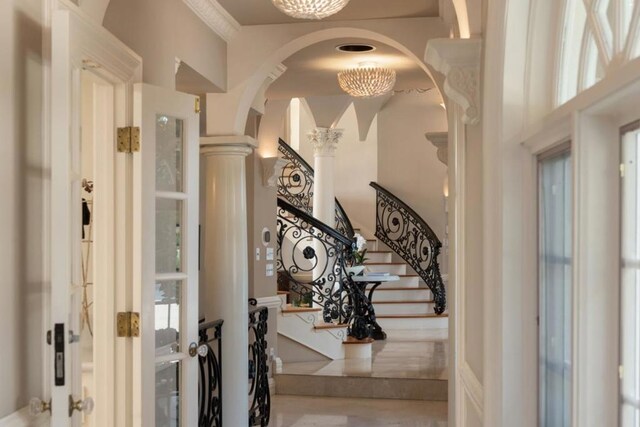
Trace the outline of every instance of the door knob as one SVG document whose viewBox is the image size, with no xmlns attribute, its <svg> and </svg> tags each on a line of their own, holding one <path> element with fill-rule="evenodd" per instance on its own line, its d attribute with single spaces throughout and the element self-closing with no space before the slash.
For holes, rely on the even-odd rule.
<svg viewBox="0 0 640 427">
<path fill-rule="evenodd" d="M 51 401 L 46 402 L 34 397 L 30 400 L 29 407 L 29 413 L 32 417 L 36 417 L 40 415 L 44 412 L 51 412 Z"/>
<path fill-rule="evenodd" d="M 71 417 L 74 411 L 82 412 L 86 415 L 91 414 L 94 408 L 95 404 L 93 398 L 88 397 L 83 400 L 74 401 L 73 397 L 70 394 L 69 399 L 69 417 Z"/>
<path fill-rule="evenodd" d="M 198 345 L 197 343 L 193 342 L 192 342 L 189 347 L 189 354 L 192 358 L 193 357 L 199 356 L 203 358 L 207 356 L 208 352 L 208 346 L 205 344 Z"/>
</svg>

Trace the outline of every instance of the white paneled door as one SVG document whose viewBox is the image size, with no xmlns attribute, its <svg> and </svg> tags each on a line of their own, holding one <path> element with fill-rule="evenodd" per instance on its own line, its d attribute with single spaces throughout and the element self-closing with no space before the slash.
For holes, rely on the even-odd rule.
<svg viewBox="0 0 640 427">
<path fill-rule="evenodd" d="M 134 121 L 141 131 L 141 150 L 134 154 L 134 207 L 134 306 L 141 314 L 141 338 L 134 341 L 133 369 L 134 426 L 176 427 L 197 425 L 198 409 L 198 363 L 196 350 L 198 341 L 198 244 L 199 224 L 198 191 L 199 163 L 199 119 L 195 109 L 197 97 L 141 84 L 134 87 Z"/>
</svg>

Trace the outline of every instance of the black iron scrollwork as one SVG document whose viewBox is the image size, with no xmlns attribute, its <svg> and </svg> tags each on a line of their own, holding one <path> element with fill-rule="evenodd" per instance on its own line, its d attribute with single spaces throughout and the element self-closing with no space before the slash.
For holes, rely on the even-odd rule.
<svg viewBox="0 0 640 427">
<path fill-rule="evenodd" d="M 281 175 L 278 179 L 278 196 L 283 198 L 292 205 L 301 210 L 309 215 L 313 214 L 312 204 L 314 191 L 314 170 L 303 158 L 284 141 L 280 138 L 279 143 L 279 154 L 288 162 L 283 169 Z M 335 204 L 336 208 L 335 225 L 335 229 L 348 238 L 352 239 L 354 235 L 353 227 L 344 209 L 336 198 Z"/>
<path fill-rule="evenodd" d="M 373 181 L 370 185 L 377 191 L 376 231 L 375 236 L 395 252 L 414 269 L 431 290 L 434 297 L 436 314 L 442 314 L 446 309 L 446 293 L 438 262 L 438 257 L 442 244 L 428 224 L 411 208 L 390 192 Z"/>
<path fill-rule="evenodd" d="M 345 268 L 350 264 L 353 253 L 353 243 L 350 239 L 282 199 L 278 199 L 277 232 L 278 249 L 277 256 L 277 264 L 280 285 L 285 287 L 292 295 L 321 308 L 324 322 L 329 323 L 349 325 L 349 335 L 361 339 L 370 337 L 371 326 L 364 317 L 365 312 L 364 307 L 370 305 L 362 289 L 355 285 Z"/>
<path fill-rule="evenodd" d="M 268 374 L 268 365 L 267 342 L 266 340 L 268 320 L 268 311 L 267 307 L 251 307 L 249 310 L 249 373 L 250 389 L 249 393 L 251 405 L 249 411 L 249 426 L 259 426 L 264 427 L 268 426 L 270 417 L 271 398 L 269 389 Z"/>
<path fill-rule="evenodd" d="M 205 344 L 208 350 L 206 356 L 199 358 L 199 371 L 200 375 L 199 382 L 199 427 L 222 427 L 222 385 L 221 381 L 222 369 L 222 361 L 221 357 L 222 343 L 222 330 L 223 320 L 217 320 L 217 321 L 201 324 L 199 328 L 199 337 L 200 345 Z"/>
</svg>

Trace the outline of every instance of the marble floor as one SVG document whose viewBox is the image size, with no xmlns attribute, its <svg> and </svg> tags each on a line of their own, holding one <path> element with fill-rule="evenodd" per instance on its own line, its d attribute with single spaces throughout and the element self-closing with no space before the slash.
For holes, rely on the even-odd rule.
<svg viewBox="0 0 640 427">
<path fill-rule="evenodd" d="M 401 378 L 443 380 L 448 379 L 448 329 L 435 329 L 433 330 L 387 330 L 388 338 L 384 341 L 376 341 L 373 345 L 373 357 L 369 359 L 358 359 L 312 362 L 284 363 L 281 373 L 293 375 L 311 375 L 386 378 Z"/>
<path fill-rule="evenodd" d="M 273 396 L 270 427 L 441 427 L 447 427 L 447 402 L 436 402 L 393 400 L 361 399 L 316 397 L 283 396 Z"/>
</svg>

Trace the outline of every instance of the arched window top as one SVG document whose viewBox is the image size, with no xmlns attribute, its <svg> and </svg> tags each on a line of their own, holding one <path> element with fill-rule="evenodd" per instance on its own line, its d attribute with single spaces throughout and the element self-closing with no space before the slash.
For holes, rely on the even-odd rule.
<svg viewBox="0 0 640 427">
<path fill-rule="evenodd" d="M 560 54 L 556 76 L 556 91 L 555 102 L 556 106 L 563 104 L 602 79 L 613 70 L 640 56 L 640 0 L 565 0 L 563 24 L 560 40 Z"/>
</svg>

